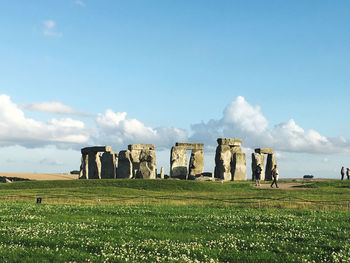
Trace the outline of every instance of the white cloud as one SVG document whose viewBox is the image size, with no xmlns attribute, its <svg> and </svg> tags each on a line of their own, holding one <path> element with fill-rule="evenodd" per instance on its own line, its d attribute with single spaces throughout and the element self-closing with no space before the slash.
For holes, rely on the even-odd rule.
<svg viewBox="0 0 350 263">
<path fill-rule="evenodd" d="M 81 0 L 76 0 L 75 3 L 77 5 L 82 6 L 80 7 L 85 7 L 86 6 L 84 2 Z"/>
<path fill-rule="evenodd" d="M 296 122 L 292 119 L 277 125 L 270 129 L 268 127 L 268 121 L 263 115 L 259 106 L 251 106 L 243 97 L 239 96 L 226 107 L 223 113 L 223 117 L 219 120 L 211 120 L 206 123 L 202 122 L 191 126 L 193 133 L 191 140 L 198 138 L 208 145 L 215 146 L 217 137 L 230 137 L 243 139 L 243 145 L 250 148 L 267 147 L 271 147 L 276 150 L 288 152 L 319 153 L 342 153 L 350 151 L 350 143 L 344 137 L 330 138 L 323 136 L 314 130 L 305 130 L 296 124 Z"/>
<path fill-rule="evenodd" d="M 56 28 L 56 24 L 55 21 L 51 20 L 45 20 L 43 23 L 44 27 L 43 32 L 45 36 L 52 37 L 60 38 L 64 35 L 60 32 L 57 32 L 55 28 Z"/>
<path fill-rule="evenodd" d="M 137 119 L 127 118 L 127 112 L 116 112 L 108 108 L 104 114 L 95 115 L 95 125 L 87 128 L 84 122 L 70 118 L 52 118 L 44 122 L 25 117 L 24 112 L 6 95 L 0 95 L 0 146 L 19 145 L 26 147 L 41 147 L 45 145 L 55 145 L 59 147 L 78 147 L 90 145 L 112 145 L 116 151 L 126 149 L 127 145 L 133 143 L 149 143 L 154 144 L 159 148 L 169 148 L 179 141 L 201 142 L 205 144 L 208 151 L 215 151 L 217 138 L 224 137 L 239 138 L 243 140 L 243 147 L 249 150 L 260 147 L 271 147 L 280 152 L 321 153 L 344 153 L 350 151 L 350 144 L 344 137 L 330 138 L 322 135 L 314 130 L 305 130 L 292 119 L 279 124 L 271 128 L 268 125 L 268 120 L 263 114 L 259 106 L 252 106 L 242 97 L 238 97 L 234 100 L 224 109 L 222 118 L 194 124 L 190 127 L 194 133 L 189 137 L 186 131 L 173 127 L 149 127 Z M 29 110 L 58 114 L 80 115 L 76 110 L 59 102 L 44 102 L 23 105 L 22 107 Z"/>
<path fill-rule="evenodd" d="M 63 104 L 60 102 L 40 102 L 42 103 L 37 103 L 25 104 L 21 105 L 21 107 L 27 110 L 37 112 L 42 112 L 58 114 L 71 115 L 90 116 L 86 113 L 78 111 L 71 107 Z"/>
<path fill-rule="evenodd" d="M 237 126 L 235 127 L 243 132 L 262 132 L 268 127 L 268 122 L 261 112 L 260 107 L 258 106 L 253 107 L 241 96 L 239 96 L 229 104 L 224 110 L 223 123 L 229 126 L 232 125 Z"/>
<path fill-rule="evenodd" d="M 54 119 L 56 118 L 51 119 L 46 122 L 41 122 L 25 117 L 24 112 L 15 104 L 11 100 L 9 96 L 5 95 L 0 95 L 0 146 L 19 145 L 27 147 L 41 147 L 45 145 L 50 145 L 52 144 L 61 147 L 76 147 L 87 143 L 90 137 L 88 130 L 84 123 L 78 120 L 74 120 L 70 118 Z"/>
<path fill-rule="evenodd" d="M 113 144 L 119 147 L 124 147 L 131 143 L 146 143 L 155 144 L 159 147 L 169 147 L 178 141 L 187 141 L 187 136 L 186 132 L 180 129 L 171 127 L 165 127 L 153 128 L 145 126 L 143 123 L 135 119 L 126 119 L 127 113 L 125 112 L 115 112 L 109 108 L 104 114 L 99 114 L 96 120 L 97 124 L 98 134 L 94 139 L 94 141 L 102 144 Z"/>
</svg>

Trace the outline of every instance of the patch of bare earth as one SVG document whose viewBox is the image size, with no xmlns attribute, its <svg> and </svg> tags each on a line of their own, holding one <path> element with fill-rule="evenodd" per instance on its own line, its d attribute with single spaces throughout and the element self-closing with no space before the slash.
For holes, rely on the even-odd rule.
<svg viewBox="0 0 350 263">
<path fill-rule="evenodd" d="M 298 189 L 306 189 L 304 188 L 298 188 L 294 186 L 299 186 L 303 184 L 301 183 L 285 183 L 282 182 L 278 183 L 278 185 L 279 188 L 276 190 L 281 189 L 295 190 Z M 271 185 L 270 183 L 266 184 L 264 183 L 259 186 L 257 186 L 254 184 L 252 184 L 252 187 L 260 188 L 265 189 L 272 189 L 270 185 Z M 277 186 L 273 185 L 273 189 L 276 189 L 276 187 Z"/>
<path fill-rule="evenodd" d="M 25 179 L 30 180 L 71 180 L 78 179 L 78 175 L 64 174 L 49 174 L 31 173 L 0 173 L 0 177 L 13 178 Z"/>
</svg>

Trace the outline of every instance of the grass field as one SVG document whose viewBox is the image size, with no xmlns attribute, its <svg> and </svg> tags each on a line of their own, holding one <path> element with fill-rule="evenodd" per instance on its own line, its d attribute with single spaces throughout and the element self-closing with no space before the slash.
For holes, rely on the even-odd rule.
<svg viewBox="0 0 350 263">
<path fill-rule="evenodd" d="M 233 182 L 227 183 L 168 180 L 75 180 L 71 181 L 31 181 L 0 184 L 0 262 L 350 262 L 350 181 L 327 181 L 306 183 L 294 183 L 293 189 L 264 189 L 252 187 L 250 182 Z M 42 197 L 43 203 L 39 204 L 35 203 L 37 197 Z"/>
</svg>

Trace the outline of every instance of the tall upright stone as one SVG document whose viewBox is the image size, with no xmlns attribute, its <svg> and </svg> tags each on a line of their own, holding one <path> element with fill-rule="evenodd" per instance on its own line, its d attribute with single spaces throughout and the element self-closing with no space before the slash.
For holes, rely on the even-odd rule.
<svg viewBox="0 0 350 263">
<path fill-rule="evenodd" d="M 189 176 L 195 176 L 200 174 L 203 172 L 204 164 L 204 153 L 202 149 L 194 149 L 193 151 L 192 149 L 189 165 Z"/>
<path fill-rule="evenodd" d="M 170 159 L 170 177 L 173 178 L 177 178 L 186 180 L 187 178 L 187 151 L 185 147 L 183 146 L 173 146 L 171 150 Z"/>
<path fill-rule="evenodd" d="M 245 153 L 239 153 L 237 152 L 232 155 L 231 169 L 232 179 L 234 181 L 238 181 L 247 180 L 246 163 L 246 157 Z"/>
<path fill-rule="evenodd" d="M 273 170 L 275 163 L 276 165 L 276 160 L 274 155 L 272 154 L 268 154 L 267 159 L 265 173 L 265 180 L 272 180 L 272 168 Z"/>
<path fill-rule="evenodd" d="M 155 179 L 156 177 L 156 160 L 155 145 L 151 144 L 132 144 L 128 146 L 129 150 L 133 168 L 133 178 L 151 179 Z"/>
<path fill-rule="evenodd" d="M 136 172 L 136 174 L 135 178 L 150 179 L 155 179 L 156 177 L 156 155 L 155 151 L 151 150 L 141 150 L 139 158 L 140 163 L 139 164 L 139 168 Z"/>
<path fill-rule="evenodd" d="M 112 152 L 104 152 L 101 157 L 101 179 L 115 179 L 116 177 L 116 155 Z"/>
<path fill-rule="evenodd" d="M 124 179 L 129 179 L 133 177 L 133 171 L 130 151 L 128 150 L 123 150 L 125 151 L 120 151 L 118 157 L 118 161 L 117 178 Z"/>
<path fill-rule="evenodd" d="M 164 169 L 165 168 L 161 167 L 160 178 L 163 179 L 164 179 L 164 175 L 165 177 L 164 173 Z"/>
<path fill-rule="evenodd" d="M 242 140 L 238 139 L 228 138 L 217 138 L 218 145 L 216 150 L 215 161 L 215 165 L 216 163 L 214 174 L 216 178 L 224 179 L 224 181 L 235 180 L 246 180 L 246 158 L 244 153 L 243 153 L 241 148 Z"/>
<path fill-rule="evenodd" d="M 81 161 L 80 172 L 79 179 L 88 179 L 88 154 L 82 154 Z"/>
<path fill-rule="evenodd" d="M 265 178 L 265 172 L 263 168 L 264 166 L 264 154 L 256 153 L 252 153 L 252 180 L 255 180 L 255 172 L 256 168 L 260 163 L 261 170 L 262 168 L 261 175 L 261 180 L 264 180 Z"/>
<path fill-rule="evenodd" d="M 101 169 L 100 152 L 90 152 L 88 155 L 88 178 L 86 179 L 101 179 Z"/>
<path fill-rule="evenodd" d="M 232 180 L 231 168 L 231 164 L 232 154 L 229 145 L 218 145 L 216 150 L 215 161 L 216 166 L 215 167 L 214 176 L 217 178 L 222 179 L 226 181 Z"/>
</svg>

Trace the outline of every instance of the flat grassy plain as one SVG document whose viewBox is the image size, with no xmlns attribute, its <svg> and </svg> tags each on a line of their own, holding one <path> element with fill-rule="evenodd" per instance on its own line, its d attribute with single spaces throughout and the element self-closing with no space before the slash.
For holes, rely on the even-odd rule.
<svg viewBox="0 0 350 263">
<path fill-rule="evenodd" d="M 227 183 L 168 180 L 74 180 L 70 181 L 31 181 L 0 184 L 0 262 L 350 262 L 350 181 L 330 181 L 298 183 L 291 189 L 264 189 L 252 187 L 250 182 L 231 182 Z M 42 204 L 36 204 L 36 197 L 42 197 Z"/>
</svg>

